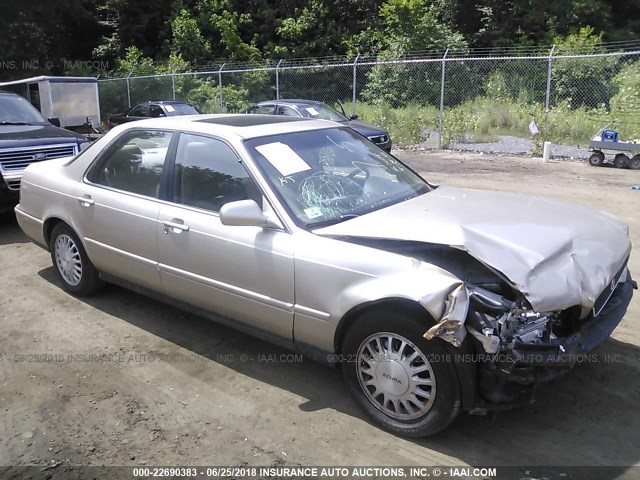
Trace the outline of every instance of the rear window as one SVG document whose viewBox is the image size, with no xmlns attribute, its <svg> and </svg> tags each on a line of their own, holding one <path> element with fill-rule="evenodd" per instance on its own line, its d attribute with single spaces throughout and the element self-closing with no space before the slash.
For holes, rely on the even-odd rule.
<svg viewBox="0 0 640 480">
<path fill-rule="evenodd" d="M 196 115 L 200 113 L 192 106 L 188 104 L 166 104 L 165 107 L 166 110 L 170 116 L 177 115 Z"/>
</svg>

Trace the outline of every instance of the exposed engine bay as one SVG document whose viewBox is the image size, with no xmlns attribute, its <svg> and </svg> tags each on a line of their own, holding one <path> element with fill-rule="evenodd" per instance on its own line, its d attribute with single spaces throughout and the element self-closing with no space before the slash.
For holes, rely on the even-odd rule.
<svg viewBox="0 0 640 480">
<path fill-rule="evenodd" d="M 560 314 L 555 312 L 548 312 L 542 313 L 534 312 L 522 302 L 512 302 L 499 295 L 478 286 L 467 286 L 470 293 L 471 304 L 467 318 L 466 327 L 467 331 L 480 341 L 487 353 L 493 354 L 511 350 L 516 342 L 527 343 L 543 343 L 558 338 L 553 327 L 560 328 L 562 319 Z"/>
</svg>

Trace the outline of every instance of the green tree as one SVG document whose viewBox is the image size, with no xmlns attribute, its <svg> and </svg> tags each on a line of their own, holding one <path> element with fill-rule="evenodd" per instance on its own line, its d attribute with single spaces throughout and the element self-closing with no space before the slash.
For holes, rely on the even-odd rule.
<svg viewBox="0 0 640 480">
<path fill-rule="evenodd" d="M 613 0 L 446 0 L 451 13 L 447 16 L 452 26 L 462 33 L 475 46 L 504 46 L 525 45 L 529 46 L 548 45 L 558 36 L 564 36 L 586 25 L 592 25 L 599 32 L 606 32 L 611 26 L 611 15 Z"/>
<path fill-rule="evenodd" d="M 438 51 L 443 55 L 447 48 L 462 52 L 467 51 L 467 45 L 462 36 L 440 22 L 441 10 L 426 0 L 388 0 L 380 7 L 380 13 L 383 23 L 381 40 L 383 50 L 377 58 L 384 61 L 392 61 L 409 52 L 421 50 Z M 441 68 L 439 63 L 418 64 L 412 65 L 391 63 L 374 66 L 368 75 L 368 82 L 362 93 L 367 102 L 380 105 L 385 104 L 395 107 L 405 106 L 411 103 L 426 104 L 435 104 L 439 99 Z M 465 76 L 459 67 L 455 67 L 451 72 L 451 77 L 463 82 L 472 75 Z M 462 85 L 461 92 L 471 92 Z M 462 101 L 464 97 L 454 102 Z"/>
<path fill-rule="evenodd" d="M 118 58 L 124 55 L 127 48 L 134 45 L 146 56 L 156 61 L 165 59 L 169 57 L 172 32 L 171 27 L 171 19 L 174 15 L 173 5 L 176 0 L 94 0 L 99 7 L 97 11 L 97 19 L 107 30 L 103 36 L 100 43 L 93 52 L 107 60 L 115 62 Z"/>
<path fill-rule="evenodd" d="M 0 28 L 3 33 L 0 37 L 0 50 L 4 67 L 0 69 L 0 78 L 10 80 L 43 74 L 61 75 L 70 67 L 67 65 L 77 60 L 85 61 L 91 59 L 92 50 L 103 30 L 96 20 L 96 6 L 94 0 L 62 0 L 55 2 L 48 2 L 41 0 L 33 0 L 28 2 L 14 2 L 8 1 L 0 2 Z"/>
<path fill-rule="evenodd" d="M 442 11 L 435 3 L 424 0 L 388 0 L 380 7 L 380 15 L 383 21 L 383 35 L 389 51 L 400 53 L 429 50 L 443 51 L 447 48 L 466 49 L 467 45 L 462 35 L 454 31 L 441 21 Z"/>
<path fill-rule="evenodd" d="M 197 62 L 210 57 L 212 50 L 210 42 L 204 38 L 197 21 L 187 9 L 181 9 L 177 16 L 171 21 L 172 33 L 171 49 L 173 53 L 178 54 L 184 59 L 191 62 Z"/>
<path fill-rule="evenodd" d="M 591 58 L 564 58 L 553 60 L 552 83 L 554 90 L 554 98 L 556 102 L 566 101 L 574 109 L 584 106 L 590 108 L 607 107 L 613 92 L 611 80 L 615 72 L 615 68 L 618 61 L 615 57 L 595 57 Z M 604 49 L 601 46 L 603 33 L 596 34 L 592 27 L 585 27 L 564 37 L 555 39 L 557 55 L 590 54 L 604 53 Z"/>
</svg>

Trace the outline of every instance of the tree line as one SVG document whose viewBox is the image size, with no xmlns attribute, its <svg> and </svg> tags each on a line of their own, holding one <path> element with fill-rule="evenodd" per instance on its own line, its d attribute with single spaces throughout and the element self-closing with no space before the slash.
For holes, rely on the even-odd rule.
<svg viewBox="0 0 640 480">
<path fill-rule="evenodd" d="M 81 75 L 124 70 L 137 60 L 166 63 L 177 59 L 181 65 L 197 66 L 223 61 L 257 61 L 275 58 L 321 57 L 360 53 L 376 55 L 400 55 L 406 52 L 440 50 L 449 47 L 463 50 L 471 48 L 524 47 L 570 42 L 577 36 L 608 42 L 623 42 L 637 38 L 640 31 L 640 3 L 611 0 L 278 0 L 57 0 L 31 0 L 27 2 L 1 2 L 0 21 L 4 34 L 0 39 L 0 79 L 12 79 L 41 74 L 64 75 L 72 74 Z"/>
</svg>

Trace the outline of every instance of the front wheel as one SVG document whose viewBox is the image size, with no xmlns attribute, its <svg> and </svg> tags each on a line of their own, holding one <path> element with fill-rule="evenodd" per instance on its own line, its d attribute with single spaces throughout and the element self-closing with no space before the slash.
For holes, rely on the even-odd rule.
<svg viewBox="0 0 640 480">
<path fill-rule="evenodd" d="M 104 285 L 99 278 L 98 272 L 88 257 L 84 248 L 74 231 L 67 224 L 59 223 L 53 230 L 50 242 L 50 249 L 52 261 L 55 270 L 64 290 L 74 295 L 81 296 L 86 296 L 96 292 Z"/>
<path fill-rule="evenodd" d="M 351 325 L 344 338 L 342 352 L 342 371 L 353 395 L 358 403 L 377 424 L 394 433 L 411 437 L 422 437 L 434 434 L 446 428 L 458 415 L 461 409 L 461 398 L 458 379 L 452 358 L 441 339 L 425 340 L 422 336 L 429 326 L 425 320 L 426 312 L 423 318 L 399 311 L 383 310 L 364 314 Z"/>
<path fill-rule="evenodd" d="M 590 156 L 589 160 L 589 164 L 592 166 L 601 166 L 604 162 L 604 154 L 601 152 L 595 152 Z"/>
</svg>

